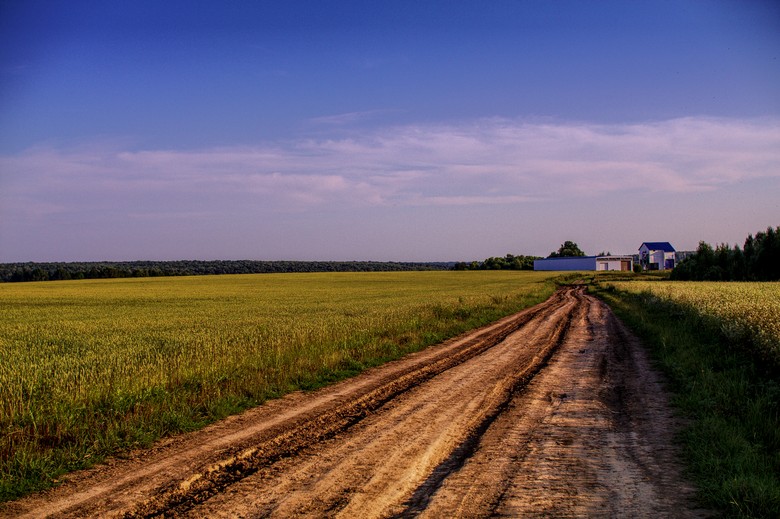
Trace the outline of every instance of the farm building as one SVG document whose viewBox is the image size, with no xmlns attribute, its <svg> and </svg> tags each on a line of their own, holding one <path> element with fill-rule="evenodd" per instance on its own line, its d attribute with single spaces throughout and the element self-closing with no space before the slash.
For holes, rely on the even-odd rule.
<svg viewBox="0 0 780 519">
<path fill-rule="evenodd" d="M 596 259 L 596 271 L 633 271 L 633 256 L 598 256 Z"/>
<path fill-rule="evenodd" d="M 633 271 L 633 256 L 582 256 L 580 257 L 559 257 L 534 260 L 534 270 L 539 271 Z"/>
<path fill-rule="evenodd" d="M 639 262 L 644 270 L 661 270 L 674 269 L 676 257 L 674 247 L 668 242 L 643 242 L 639 248 Z"/>
</svg>

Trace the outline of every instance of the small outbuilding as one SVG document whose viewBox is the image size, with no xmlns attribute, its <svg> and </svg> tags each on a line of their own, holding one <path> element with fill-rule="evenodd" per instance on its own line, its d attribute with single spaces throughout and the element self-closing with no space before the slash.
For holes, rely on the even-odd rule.
<svg viewBox="0 0 780 519">
<path fill-rule="evenodd" d="M 596 259 L 596 271 L 633 271 L 633 256 L 598 256 Z"/>
<path fill-rule="evenodd" d="M 633 271 L 633 256 L 580 256 L 578 257 L 557 257 L 535 260 L 534 263 L 534 270 L 539 271 Z"/>
<path fill-rule="evenodd" d="M 675 248 L 668 242 L 643 242 L 639 248 L 639 262 L 643 270 L 668 270 L 675 268 L 676 259 Z"/>
</svg>

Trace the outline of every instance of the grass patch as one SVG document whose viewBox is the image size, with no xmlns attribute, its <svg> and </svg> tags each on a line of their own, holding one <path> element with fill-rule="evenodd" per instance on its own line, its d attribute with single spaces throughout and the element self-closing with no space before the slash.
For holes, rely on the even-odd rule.
<svg viewBox="0 0 780 519">
<path fill-rule="evenodd" d="M 699 486 L 701 503 L 730 517 L 780 518 L 780 376 L 774 364 L 760 361 L 765 352 L 756 350 L 754 341 L 746 336 L 737 341 L 716 319 L 698 313 L 692 308 L 646 293 L 634 293 L 598 284 L 594 292 L 609 304 L 615 312 L 648 346 L 659 368 L 666 374 L 673 397 L 672 403 L 690 424 L 683 430 L 681 438 L 690 475 Z"/>
<path fill-rule="evenodd" d="M 329 273 L 70 281 L 0 285 L 0 500 L 9 500 L 46 487 L 65 472 L 90 466 L 108 456 L 149 445 L 161 437 L 194 429 L 297 389 L 315 389 L 545 300 L 555 290 L 554 273 L 503 271 L 469 272 Z"/>
</svg>

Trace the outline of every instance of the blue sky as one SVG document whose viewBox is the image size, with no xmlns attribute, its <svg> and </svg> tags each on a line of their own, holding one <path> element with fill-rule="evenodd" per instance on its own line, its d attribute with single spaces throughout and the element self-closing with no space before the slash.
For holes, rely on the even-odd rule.
<svg viewBox="0 0 780 519">
<path fill-rule="evenodd" d="M 693 249 L 699 241 L 741 243 L 747 234 L 780 224 L 780 3 L 755 1 L 593 2 L 567 1 L 379 1 L 136 2 L 0 0 L 0 261 L 46 261 L 168 259 L 472 260 L 509 253 L 546 255 L 566 240 L 574 240 L 587 252 L 634 253 L 642 241 L 670 241 L 679 249 Z"/>
</svg>

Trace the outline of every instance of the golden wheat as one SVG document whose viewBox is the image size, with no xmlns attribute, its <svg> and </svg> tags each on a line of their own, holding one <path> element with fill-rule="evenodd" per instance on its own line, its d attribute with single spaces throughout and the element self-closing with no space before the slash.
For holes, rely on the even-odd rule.
<svg viewBox="0 0 780 519">
<path fill-rule="evenodd" d="M 719 320 L 724 335 L 734 340 L 750 339 L 767 351 L 780 355 L 780 283 L 774 282 L 676 282 L 633 281 L 608 283 L 619 290 L 637 293 L 644 293 L 661 300 L 673 302 L 701 315 Z"/>
</svg>

